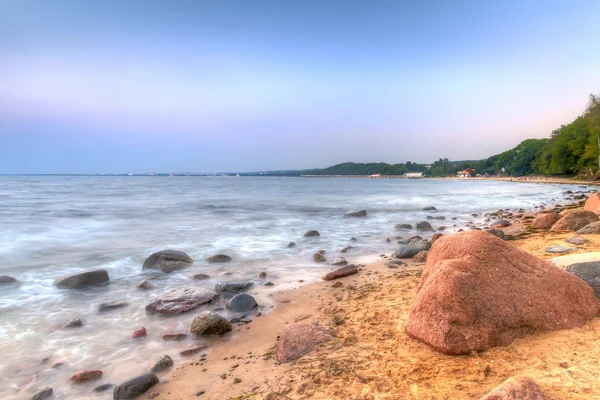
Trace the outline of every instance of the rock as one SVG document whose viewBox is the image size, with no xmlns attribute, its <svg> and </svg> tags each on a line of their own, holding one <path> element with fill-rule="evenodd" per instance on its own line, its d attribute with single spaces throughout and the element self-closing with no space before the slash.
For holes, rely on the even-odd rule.
<svg viewBox="0 0 600 400">
<path fill-rule="evenodd" d="M 10 276 L 4 275 L 0 275 L 0 285 L 16 283 L 17 281 L 18 280 Z"/>
<path fill-rule="evenodd" d="M 333 289 L 334 288 L 342 287 L 343 285 L 343 283 L 339 281 L 338 281 L 332 284 Z"/>
<path fill-rule="evenodd" d="M 163 355 L 156 360 L 152 363 L 152 364 L 148 369 L 149 372 L 154 373 L 161 372 L 173 366 L 175 364 L 174 363 L 170 356 L 166 355 Z"/>
<path fill-rule="evenodd" d="M 274 283 L 270 282 L 267 282 L 263 285 L 266 286 L 274 286 Z"/>
<path fill-rule="evenodd" d="M 185 268 L 193 264 L 192 258 L 182 251 L 170 250 L 164 250 L 151 254 L 144 262 L 142 268 L 143 270 L 150 269 L 156 269 L 168 273 Z"/>
<path fill-rule="evenodd" d="M 322 277 L 323 280 L 327 281 L 336 279 L 344 277 L 358 273 L 358 268 L 355 264 L 351 264 L 342 267 L 331 272 Z"/>
<path fill-rule="evenodd" d="M 206 274 L 198 273 L 200 274 L 196 274 L 192 275 L 192 279 L 197 280 L 205 280 L 210 279 L 210 276 Z"/>
<path fill-rule="evenodd" d="M 557 222 L 561 219 L 560 215 L 554 212 L 550 212 L 548 213 L 542 213 L 538 214 L 531 224 L 531 228 L 536 229 L 549 229 Z"/>
<path fill-rule="evenodd" d="M 433 206 L 428 206 L 426 207 L 425 207 L 421 210 L 428 211 L 437 211 L 437 209 Z"/>
<path fill-rule="evenodd" d="M 38 392 L 32 397 L 31 396 L 30 400 L 42 400 L 52 396 L 53 394 L 53 389 L 49 387 L 45 387 L 45 388 Z"/>
<path fill-rule="evenodd" d="M 386 265 L 388 266 L 386 267 L 393 269 L 405 266 L 408 265 L 404 262 L 399 260 L 389 260 Z"/>
<path fill-rule="evenodd" d="M 159 380 L 154 373 L 146 373 L 144 374 L 129 380 L 117 386 L 113 393 L 113 400 L 125 400 L 134 399 L 140 396 L 154 386 L 159 383 Z"/>
<path fill-rule="evenodd" d="M 600 192 L 598 192 L 590 195 L 587 199 L 584 206 L 584 210 L 592 212 L 598 215 L 600 215 Z"/>
<path fill-rule="evenodd" d="M 247 290 L 254 285 L 252 282 L 229 282 L 225 283 L 216 283 L 215 290 L 220 293 L 239 293 Z"/>
<path fill-rule="evenodd" d="M 93 391 L 97 393 L 106 391 L 112 389 L 115 385 L 111 383 L 107 383 L 102 385 L 101 385 L 94 388 Z"/>
<path fill-rule="evenodd" d="M 491 228 L 493 229 L 489 229 L 487 232 L 503 240 L 506 240 L 506 234 L 501 229 L 495 228 Z"/>
<path fill-rule="evenodd" d="M 468 354 L 472 351 L 480 352 L 492 347 L 508 345 L 515 339 L 538 332 L 578 327 L 597 315 L 600 307 L 592 289 L 579 279 L 483 231 L 469 231 L 439 238 L 430 251 L 405 328 L 407 334 L 412 338 L 423 342 L 443 353 L 453 355 Z"/>
<path fill-rule="evenodd" d="M 147 332 L 145 327 L 142 327 L 137 329 L 133 332 L 132 337 L 134 339 L 147 336 Z"/>
<path fill-rule="evenodd" d="M 60 288 L 78 289 L 90 286 L 94 286 L 103 285 L 109 282 L 109 276 L 107 271 L 103 269 L 95 269 L 72 274 L 56 279 L 54 285 Z"/>
<path fill-rule="evenodd" d="M 428 250 L 424 250 L 418 253 L 413 257 L 413 261 L 420 263 L 422 263 L 426 262 L 427 257 L 428 253 Z"/>
<path fill-rule="evenodd" d="M 85 370 L 78 372 L 72 376 L 69 380 L 74 382 L 75 383 L 80 383 L 87 382 L 99 379 L 103 374 L 104 373 L 100 370 Z"/>
<path fill-rule="evenodd" d="M 584 244 L 589 242 L 590 241 L 580 236 L 574 236 L 569 238 L 565 241 L 571 244 L 579 246 L 584 245 Z M 582 228 L 583 229 L 586 227 Z"/>
<path fill-rule="evenodd" d="M 546 400 L 547 398 L 539 386 L 531 379 L 527 377 L 522 376 L 518 377 L 513 377 L 505 381 L 481 399 L 482 400 Z"/>
<path fill-rule="evenodd" d="M 546 252 L 551 253 L 566 253 L 575 250 L 575 248 L 567 246 L 561 245 L 555 245 L 547 248 L 546 247 Z"/>
<path fill-rule="evenodd" d="M 353 246 L 348 246 L 344 248 L 339 252 L 344 253 L 345 253 L 354 248 Z"/>
<path fill-rule="evenodd" d="M 328 328 L 310 324 L 299 324 L 295 323 L 287 326 L 281 334 L 275 349 L 276 359 L 280 362 L 287 362 L 295 360 L 311 352 L 315 346 L 328 342 L 334 338 L 333 332 Z"/>
<path fill-rule="evenodd" d="M 104 302 L 106 303 L 101 303 L 98 307 L 98 312 L 107 312 L 126 307 L 130 304 L 126 302 Z"/>
<path fill-rule="evenodd" d="M 190 356 L 198 353 L 205 350 L 207 346 L 203 344 L 199 344 L 201 345 L 195 345 L 188 348 L 180 352 L 181 357 L 182 356 Z"/>
<path fill-rule="evenodd" d="M 600 234 L 600 221 L 596 222 L 594 222 L 587 225 L 576 231 L 577 234 Z"/>
<path fill-rule="evenodd" d="M 296 246 L 297 245 L 293 242 L 289 242 L 286 246 L 288 248 L 292 248 Z"/>
<path fill-rule="evenodd" d="M 571 211 L 558 221 L 550 230 L 555 232 L 559 231 L 577 231 L 587 225 L 599 220 L 598 215 L 590 211 Z"/>
<path fill-rule="evenodd" d="M 162 336 L 162 339 L 166 341 L 180 341 L 188 338 L 188 335 L 184 333 L 169 333 L 171 334 L 166 334 Z"/>
<path fill-rule="evenodd" d="M 145 307 L 146 311 L 152 313 L 158 313 L 174 315 L 189 311 L 214 301 L 218 297 L 218 293 L 210 289 L 206 288 L 190 289 L 192 288 L 183 288 L 181 289 L 173 289 L 162 296 L 154 300 Z"/>
<path fill-rule="evenodd" d="M 267 273 L 265 272 L 261 272 L 258 274 L 258 278 L 263 279 L 267 277 Z"/>
<path fill-rule="evenodd" d="M 408 224 L 396 224 L 395 227 L 395 229 L 400 230 L 408 230 L 412 229 L 412 225 Z"/>
<path fill-rule="evenodd" d="M 434 242 L 441 237 L 444 236 L 442 233 L 436 233 L 434 234 L 433 235 L 431 241 L 432 246 Z"/>
<path fill-rule="evenodd" d="M 66 325 L 65 324 L 63 328 L 76 328 L 81 327 L 83 326 L 82 321 L 78 318 L 72 318 Z"/>
<path fill-rule="evenodd" d="M 582 194 L 577 194 L 579 195 L 575 195 L 571 198 L 574 200 L 580 200 L 584 199 L 585 196 Z"/>
<path fill-rule="evenodd" d="M 422 221 L 416 224 L 416 229 L 420 231 L 433 231 L 433 229 L 431 225 L 426 221 Z"/>
<path fill-rule="evenodd" d="M 594 252 L 592 253 L 585 253 L 573 255 L 558 257 L 548 260 L 553 264 L 585 281 L 594 291 L 597 297 L 600 299 L 600 252 Z"/>
<path fill-rule="evenodd" d="M 212 256 L 211 256 L 206 260 L 210 263 L 226 263 L 232 261 L 232 259 L 230 256 L 223 254 L 217 254 Z"/>
<path fill-rule="evenodd" d="M 508 221 L 504 219 L 500 219 L 491 223 L 490 225 L 492 228 L 496 228 L 507 227 L 511 225 L 512 224 Z"/>
<path fill-rule="evenodd" d="M 149 281 L 145 280 L 143 280 L 136 285 L 136 288 L 146 290 L 150 289 L 154 287 Z"/>
<path fill-rule="evenodd" d="M 251 311 L 258 307 L 258 305 L 254 297 L 244 293 L 238 294 L 231 298 L 226 306 L 234 312 L 246 312 Z"/>
<path fill-rule="evenodd" d="M 336 266 L 340 266 L 347 265 L 348 263 L 344 257 L 337 257 L 332 261 L 332 265 Z"/>
<path fill-rule="evenodd" d="M 192 322 L 190 330 L 192 334 L 199 335 L 222 335 L 232 330 L 232 326 L 231 323 L 217 313 L 209 311 L 205 311 L 196 316 Z"/>
<path fill-rule="evenodd" d="M 422 251 L 430 249 L 431 245 L 429 241 L 422 239 L 417 240 L 413 240 L 406 244 L 400 246 L 398 250 L 394 253 L 397 258 L 411 258 L 413 257 Z"/>
<path fill-rule="evenodd" d="M 356 209 L 346 212 L 344 215 L 345 218 L 350 217 L 363 217 L 367 216 L 367 211 L 363 209 Z"/>
<path fill-rule="evenodd" d="M 353 236 L 350 240 L 350 241 L 355 242 L 358 240 L 354 237 Z"/>
<path fill-rule="evenodd" d="M 326 259 L 321 252 L 316 252 L 313 257 L 315 262 L 319 262 L 319 263 L 328 261 Z"/>
<path fill-rule="evenodd" d="M 320 233 L 318 231 L 314 230 L 310 230 L 304 234 L 304 237 L 320 237 Z"/>
</svg>

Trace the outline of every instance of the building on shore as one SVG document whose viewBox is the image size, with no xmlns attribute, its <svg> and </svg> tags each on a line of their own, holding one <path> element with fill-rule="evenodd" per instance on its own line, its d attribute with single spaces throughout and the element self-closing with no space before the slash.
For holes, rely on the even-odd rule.
<svg viewBox="0 0 600 400">
<path fill-rule="evenodd" d="M 423 178 L 423 173 L 421 172 L 413 172 L 409 173 L 405 173 L 405 178 L 410 179 L 419 179 Z"/>
</svg>

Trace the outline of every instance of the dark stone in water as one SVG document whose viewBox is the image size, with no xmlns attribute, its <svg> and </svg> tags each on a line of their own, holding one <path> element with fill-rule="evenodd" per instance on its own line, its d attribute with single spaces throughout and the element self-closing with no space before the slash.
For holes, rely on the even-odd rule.
<svg viewBox="0 0 600 400">
<path fill-rule="evenodd" d="M 247 312 L 252 310 L 258 307 L 258 305 L 254 297 L 244 293 L 238 294 L 231 298 L 227 306 L 230 309 L 234 312 Z"/>
<path fill-rule="evenodd" d="M 166 341 L 180 341 L 185 339 L 188 338 L 188 335 L 184 333 L 175 333 L 171 334 L 166 334 L 162 336 L 162 339 Z"/>
<path fill-rule="evenodd" d="M 422 221 L 416 224 L 416 229 L 420 231 L 433 231 L 433 229 L 431 225 L 426 221 Z"/>
<path fill-rule="evenodd" d="M 304 237 L 319 237 L 320 235 L 320 233 L 318 231 L 314 230 L 310 230 L 304 234 Z"/>
<path fill-rule="evenodd" d="M 125 400 L 134 399 L 140 396 L 154 386 L 159 383 L 159 380 L 155 374 L 151 373 L 146 373 L 144 374 L 129 380 L 117 386 L 113 393 L 113 400 Z"/>
<path fill-rule="evenodd" d="M 332 261 L 332 265 L 337 266 L 341 266 L 346 265 L 348 264 L 347 260 L 343 257 L 337 257 Z"/>
<path fill-rule="evenodd" d="M 173 360 L 167 355 L 162 355 L 161 357 L 154 361 L 148 370 L 153 373 L 164 371 L 174 365 Z"/>
<path fill-rule="evenodd" d="M 9 284 L 17 282 L 18 281 L 14 278 L 10 276 L 4 275 L 0 275 L 0 284 Z"/>
<path fill-rule="evenodd" d="M 297 245 L 293 242 L 289 242 L 286 246 L 288 248 L 292 248 L 296 246 Z"/>
<path fill-rule="evenodd" d="M 189 348 L 180 352 L 180 355 L 183 356 L 188 356 L 193 355 L 202 351 L 206 349 L 207 347 L 206 345 L 202 344 L 198 345 L 196 345 Z"/>
<path fill-rule="evenodd" d="M 115 385 L 111 383 L 107 383 L 96 387 L 92 390 L 95 392 L 103 392 L 109 390 L 115 386 Z"/>
<path fill-rule="evenodd" d="M 106 303 L 101 303 L 98 308 L 99 313 L 100 312 L 106 312 L 118 309 L 123 308 L 129 305 L 129 303 L 125 302 L 108 302 Z"/>
<path fill-rule="evenodd" d="M 152 313 L 159 313 L 173 315 L 189 311 L 211 302 L 219 296 L 215 291 L 206 288 L 198 289 L 182 288 L 184 289 L 175 289 L 156 299 L 146 306 L 146 311 Z"/>
<path fill-rule="evenodd" d="M 250 282 L 230 282 L 226 283 L 216 283 L 215 290 L 220 293 L 222 292 L 229 293 L 239 293 L 247 290 L 254 284 Z"/>
<path fill-rule="evenodd" d="M 145 280 L 143 280 L 136 285 L 136 288 L 146 290 L 150 289 L 154 287 L 149 281 Z"/>
<path fill-rule="evenodd" d="M 193 264 L 193 259 L 183 252 L 172 250 L 162 250 L 164 251 L 155 252 L 146 259 L 143 265 L 142 269 L 156 269 L 168 273 L 185 268 Z"/>
<path fill-rule="evenodd" d="M 103 269 L 97 269 L 80 272 L 55 279 L 54 285 L 61 288 L 78 289 L 95 285 L 103 285 L 109 282 L 109 276 L 107 271 Z"/>
<path fill-rule="evenodd" d="M 274 286 L 274 283 L 269 281 L 270 282 L 267 282 L 263 285 L 266 286 Z"/>
<path fill-rule="evenodd" d="M 73 328 L 82 327 L 83 325 L 82 321 L 78 318 L 73 318 L 63 327 L 66 328 Z"/>
<path fill-rule="evenodd" d="M 345 218 L 350 217 L 363 217 L 367 216 L 367 211 L 363 209 L 355 209 L 347 212 L 344 216 Z"/>
<path fill-rule="evenodd" d="M 437 211 L 437 209 L 433 206 L 427 206 L 429 207 L 425 207 L 421 210 L 428 211 Z"/>
<path fill-rule="evenodd" d="M 341 251 L 341 253 L 345 253 L 354 248 L 353 246 L 348 246 L 344 248 Z"/>
<path fill-rule="evenodd" d="M 52 396 L 53 392 L 53 389 L 49 387 L 47 387 L 43 389 L 30 398 L 30 400 L 42 400 Z"/>
<path fill-rule="evenodd" d="M 197 280 L 203 280 L 210 279 L 210 276 L 206 274 L 198 273 L 200 274 L 194 274 L 192 277 L 192 279 Z"/>
<path fill-rule="evenodd" d="M 230 256 L 223 254 L 217 254 L 208 258 L 207 261 L 210 263 L 224 263 L 232 261 L 232 259 Z"/>
<path fill-rule="evenodd" d="M 353 237 L 350 239 L 350 241 L 355 242 L 357 241 L 357 239 Z"/>
<path fill-rule="evenodd" d="M 396 224 L 395 227 L 395 229 L 401 230 L 406 229 L 412 229 L 412 225 L 408 224 Z"/>
</svg>

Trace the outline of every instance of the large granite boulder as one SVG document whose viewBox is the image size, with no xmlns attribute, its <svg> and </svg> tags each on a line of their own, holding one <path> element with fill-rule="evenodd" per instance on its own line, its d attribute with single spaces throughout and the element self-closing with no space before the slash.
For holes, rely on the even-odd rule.
<svg viewBox="0 0 600 400">
<path fill-rule="evenodd" d="M 234 312 L 248 312 L 253 310 L 259 306 L 253 296 L 243 293 L 236 295 L 230 299 L 226 307 L 230 309 Z"/>
<path fill-rule="evenodd" d="M 154 300 L 145 307 L 146 311 L 152 313 L 158 313 L 174 315 L 189 311 L 197 308 L 213 301 L 218 297 L 218 293 L 208 288 L 193 289 L 189 288 L 173 289 L 160 297 Z"/>
<path fill-rule="evenodd" d="M 600 192 L 598 192 L 590 195 L 587 199 L 584 206 L 584 210 L 592 212 L 598 215 L 600 215 Z"/>
<path fill-rule="evenodd" d="M 352 217 L 363 217 L 367 216 L 367 211 L 363 209 L 354 209 L 345 213 L 344 216 L 345 218 Z"/>
<path fill-rule="evenodd" d="M 185 268 L 193 264 L 192 258 L 182 251 L 170 250 L 164 250 L 151 254 L 144 262 L 142 268 L 143 270 L 150 269 L 156 269 L 168 273 Z"/>
<path fill-rule="evenodd" d="M 353 264 L 349 264 L 349 265 L 344 266 L 333 271 L 329 273 L 322 277 L 323 280 L 327 281 L 336 279 L 344 277 L 358 273 L 358 268 L 357 266 Z"/>
<path fill-rule="evenodd" d="M 549 261 L 560 268 L 578 277 L 587 283 L 594 291 L 597 297 L 600 299 L 600 252 L 595 252 L 591 253 L 583 253 L 558 257 L 550 259 Z"/>
<path fill-rule="evenodd" d="M 600 305 L 592 289 L 580 279 L 507 243 L 498 238 L 483 231 L 468 231 L 440 238 L 429 252 L 420 283 L 405 328 L 407 334 L 412 338 L 425 343 L 443 353 L 453 355 L 468 354 L 472 351 L 483 351 L 491 347 L 509 345 L 514 339 L 538 332 L 571 328 L 581 326 L 588 320 L 595 317 L 600 309 Z"/>
<path fill-rule="evenodd" d="M 547 399 L 540 387 L 530 378 L 522 376 L 514 377 L 507 380 L 483 397 L 481 400 L 545 400 Z"/>
<path fill-rule="evenodd" d="M 229 321 L 215 312 L 206 311 L 197 315 L 191 323 L 190 332 L 195 335 L 201 336 L 216 335 L 222 335 L 232 330 L 232 326 Z"/>
<path fill-rule="evenodd" d="M 531 224 L 531 228 L 536 229 L 549 229 L 557 222 L 561 219 L 560 214 L 553 212 L 543 213 L 538 214 Z"/>
<path fill-rule="evenodd" d="M 55 279 L 54 285 L 60 288 L 78 289 L 93 286 L 103 285 L 109 282 L 109 276 L 107 271 L 103 269 L 95 269 L 72 274 Z"/>
<path fill-rule="evenodd" d="M 419 240 L 413 240 L 409 241 L 409 243 L 401 245 L 395 253 L 396 258 L 411 258 L 423 251 L 431 249 L 431 243 L 424 239 Z"/>
<path fill-rule="evenodd" d="M 587 225 L 598 221 L 599 219 L 598 215 L 590 211 L 581 211 L 572 211 L 568 213 L 557 222 L 550 230 L 556 232 L 561 231 L 577 231 Z"/>
<path fill-rule="evenodd" d="M 328 342 L 334 338 L 333 332 L 328 328 L 316 325 L 308 324 L 299 324 L 295 323 L 287 326 L 282 333 L 275 349 L 276 359 L 280 362 L 287 362 L 295 360 L 311 352 L 317 345 Z"/>
<path fill-rule="evenodd" d="M 579 234 L 600 234 L 600 221 L 596 222 L 594 222 L 584 226 L 575 233 Z"/>
<path fill-rule="evenodd" d="M 159 383 L 158 377 L 153 373 L 144 373 L 144 374 L 129 380 L 115 387 L 113 394 L 113 400 L 128 400 L 137 398 L 146 392 L 155 385 Z"/>
</svg>

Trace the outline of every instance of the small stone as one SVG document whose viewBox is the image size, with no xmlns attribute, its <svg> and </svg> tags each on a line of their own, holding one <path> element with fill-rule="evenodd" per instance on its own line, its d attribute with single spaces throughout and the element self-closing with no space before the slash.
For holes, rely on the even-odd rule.
<svg viewBox="0 0 600 400">
<path fill-rule="evenodd" d="M 230 322 L 215 312 L 205 311 L 196 316 L 192 322 L 190 330 L 192 334 L 199 335 L 221 335 L 232 330 L 232 326 Z"/>
<path fill-rule="evenodd" d="M 566 253 L 575 250 L 575 248 L 562 245 L 554 245 L 556 246 L 551 246 L 547 248 L 546 247 L 546 252 L 553 253 Z"/>
<path fill-rule="evenodd" d="M 49 387 L 45 387 L 45 388 L 38 392 L 32 397 L 31 396 L 30 400 L 42 400 L 52 396 L 53 392 L 53 389 Z"/>
<path fill-rule="evenodd" d="M 297 245 L 293 242 L 289 242 L 286 246 L 288 248 L 292 248 L 296 246 Z"/>
<path fill-rule="evenodd" d="M 63 327 L 66 328 L 73 328 L 82 327 L 83 325 L 82 321 L 78 318 L 73 318 Z"/>
<path fill-rule="evenodd" d="M 17 281 L 18 280 L 10 276 L 4 275 L 0 275 L 0 284 L 7 284 L 16 283 Z"/>
<path fill-rule="evenodd" d="M 138 338 L 145 337 L 147 334 L 146 328 L 144 327 L 142 327 L 137 329 L 133 332 L 132 337 L 133 339 Z"/>
<path fill-rule="evenodd" d="M 315 262 L 319 262 L 319 263 L 328 261 L 325 258 L 322 253 L 318 252 L 316 252 L 313 257 Z"/>
<path fill-rule="evenodd" d="M 318 231 L 314 230 L 310 230 L 304 234 L 304 237 L 320 237 L 320 233 Z"/>
<path fill-rule="evenodd" d="M 170 334 L 166 334 L 162 336 L 162 339 L 166 341 L 180 341 L 185 339 L 189 336 L 187 334 L 183 333 L 174 333 Z"/>
<path fill-rule="evenodd" d="M 217 254 L 208 258 L 207 261 L 210 263 L 224 263 L 232 261 L 232 259 L 230 256 L 223 254 Z"/>
<path fill-rule="evenodd" d="M 115 385 L 110 383 L 106 383 L 106 384 L 101 385 L 94 388 L 93 391 L 96 392 L 103 392 L 112 389 Z"/>
<path fill-rule="evenodd" d="M 235 378 L 233 382 L 235 384 L 241 383 L 242 382 L 240 378 Z"/>
<path fill-rule="evenodd" d="M 146 290 L 150 289 L 154 287 L 149 281 L 145 280 L 143 280 L 136 285 L 136 288 Z"/>
<path fill-rule="evenodd" d="M 150 366 L 148 370 L 153 373 L 161 372 L 169 368 L 174 365 L 173 360 L 167 355 L 162 355 L 161 357 L 154 361 L 152 365 Z"/>
<path fill-rule="evenodd" d="M 123 302 L 107 302 L 105 303 L 101 303 L 98 307 L 98 312 L 106 312 L 126 307 L 130 304 L 129 303 Z"/>
<path fill-rule="evenodd" d="M 265 272 L 260 272 L 258 276 L 258 278 L 265 278 L 267 277 L 267 273 Z"/>
<path fill-rule="evenodd" d="M 85 370 L 75 373 L 69 380 L 74 382 L 75 383 L 81 383 L 99 379 L 103 374 L 103 372 L 99 370 Z"/>
<path fill-rule="evenodd" d="M 198 273 L 200 274 L 196 274 L 192 275 L 192 279 L 197 280 L 203 280 L 210 279 L 210 276 L 206 274 Z"/>
</svg>

